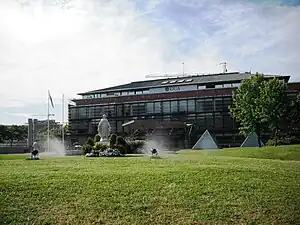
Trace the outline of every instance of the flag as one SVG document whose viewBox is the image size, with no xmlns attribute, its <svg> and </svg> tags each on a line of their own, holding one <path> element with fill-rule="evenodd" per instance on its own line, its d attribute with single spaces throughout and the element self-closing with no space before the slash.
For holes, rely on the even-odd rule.
<svg viewBox="0 0 300 225">
<path fill-rule="evenodd" d="M 52 98 L 50 94 L 50 91 L 48 89 L 48 96 L 51 103 L 52 108 L 54 108 L 54 106 Z"/>
</svg>

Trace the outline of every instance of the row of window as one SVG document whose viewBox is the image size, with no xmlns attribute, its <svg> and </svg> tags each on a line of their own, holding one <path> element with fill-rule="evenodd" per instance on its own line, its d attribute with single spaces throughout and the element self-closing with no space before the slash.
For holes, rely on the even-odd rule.
<svg viewBox="0 0 300 225">
<path fill-rule="evenodd" d="M 207 113 L 209 114 L 196 115 L 186 118 L 190 121 L 194 122 L 198 128 L 205 129 L 233 129 L 234 127 L 234 123 L 232 117 L 227 113 L 228 114 L 212 113 Z M 77 132 L 82 133 L 92 133 L 96 132 L 97 126 L 98 123 L 96 123 L 92 121 L 72 121 L 71 124 L 72 129 Z M 110 122 L 113 132 L 123 132 L 125 131 L 123 126 L 122 125 L 127 121 L 121 120 L 113 120 L 115 121 L 110 120 Z M 161 119 L 168 120 L 172 119 L 172 116 L 166 116 Z"/>
<path fill-rule="evenodd" d="M 127 91 L 117 92 L 99 93 L 94 94 L 82 95 L 82 97 L 83 99 L 98 98 L 116 96 L 120 96 L 135 95 L 148 94 L 150 93 L 150 89 L 145 89 L 145 90 Z M 216 88 L 224 88 L 237 87 L 241 84 L 239 83 L 229 83 L 227 84 L 211 84 L 201 85 L 197 85 L 197 89 L 200 90 Z"/>
<path fill-rule="evenodd" d="M 228 112 L 228 107 L 232 101 L 231 97 L 226 97 L 224 98 L 213 98 L 199 99 L 177 100 L 158 101 L 152 102 L 137 103 L 116 105 L 97 106 L 79 107 L 75 107 L 70 109 L 70 119 L 98 118 L 101 118 L 104 113 L 109 117 L 127 117 L 134 116 L 157 115 L 163 115 L 194 113 L 222 112 Z"/>
</svg>

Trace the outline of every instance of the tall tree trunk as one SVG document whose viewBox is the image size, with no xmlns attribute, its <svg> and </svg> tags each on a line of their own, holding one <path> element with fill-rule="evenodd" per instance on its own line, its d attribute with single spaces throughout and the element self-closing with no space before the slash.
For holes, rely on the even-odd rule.
<svg viewBox="0 0 300 225">
<path fill-rule="evenodd" d="M 274 146 L 277 146 L 278 140 L 278 129 L 279 128 L 275 127 L 275 135 L 274 140 L 275 138 Z"/>
<path fill-rule="evenodd" d="M 261 132 L 259 128 L 258 128 L 256 132 L 258 137 L 257 141 L 258 139 L 258 146 L 261 147 L 262 147 L 261 144 Z"/>
</svg>

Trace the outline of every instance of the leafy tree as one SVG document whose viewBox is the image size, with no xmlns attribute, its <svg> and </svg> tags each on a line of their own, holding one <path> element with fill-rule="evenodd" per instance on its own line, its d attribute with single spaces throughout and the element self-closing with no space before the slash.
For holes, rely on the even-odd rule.
<svg viewBox="0 0 300 225">
<path fill-rule="evenodd" d="M 258 74 L 252 76 L 248 79 L 244 80 L 240 86 L 234 91 L 233 96 L 233 104 L 230 108 L 230 110 L 236 120 L 240 125 L 239 129 L 241 134 L 245 136 L 249 135 L 251 132 L 255 132 L 258 136 L 258 145 L 261 146 L 261 133 L 266 129 L 267 125 L 267 118 L 265 114 L 266 111 L 264 107 L 262 93 L 266 83 L 262 74 Z"/>
<path fill-rule="evenodd" d="M 297 99 L 294 99 L 290 100 L 288 107 L 286 119 L 288 124 L 289 124 L 290 128 L 299 127 L 300 127 L 300 92 L 299 92 L 296 98 Z"/>
<path fill-rule="evenodd" d="M 7 126 L 3 125 L 0 125 L 0 143 L 3 143 L 5 141 L 7 134 Z"/>
<path fill-rule="evenodd" d="M 5 140 L 9 141 L 11 146 L 12 146 L 13 141 L 20 141 L 26 139 L 27 135 L 27 127 L 22 125 L 11 125 L 6 127 L 6 132 L 4 134 L 4 140 Z"/>
<path fill-rule="evenodd" d="M 274 139 L 274 143 L 275 147 L 277 145 L 278 135 L 280 122 L 286 113 L 288 102 L 287 93 L 286 95 L 287 88 L 286 84 L 277 78 L 272 79 L 264 82 L 264 88 L 261 89 L 261 93 L 260 94 L 263 101 L 262 103 L 263 115 L 268 122 L 269 128 L 272 131 Z"/>
</svg>

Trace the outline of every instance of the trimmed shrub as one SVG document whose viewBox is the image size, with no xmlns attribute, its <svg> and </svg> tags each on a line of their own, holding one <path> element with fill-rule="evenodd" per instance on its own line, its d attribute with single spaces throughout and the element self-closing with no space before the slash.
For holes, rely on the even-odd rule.
<svg viewBox="0 0 300 225">
<path fill-rule="evenodd" d="M 86 144 L 92 146 L 94 146 L 94 140 L 90 137 L 89 136 L 85 143 Z"/>
<path fill-rule="evenodd" d="M 117 139 L 117 135 L 116 134 L 112 134 L 110 138 L 110 148 L 112 148 L 116 145 Z"/>
<path fill-rule="evenodd" d="M 278 138 L 277 143 L 277 145 L 285 145 L 300 144 L 300 138 L 298 138 L 294 136 L 286 136 L 284 137 Z M 275 142 L 275 139 L 269 139 L 267 143 L 265 144 L 268 146 L 274 146 Z"/>
<path fill-rule="evenodd" d="M 81 150 L 85 156 L 87 153 L 91 153 L 93 149 L 93 147 L 92 146 L 88 144 L 84 144 L 81 149 Z"/>
<path fill-rule="evenodd" d="M 93 149 L 97 151 L 101 151 L 101 152 L 108 148 L 108 146 L 107 145 L 100 142 L 96 142 L 94 145 Z"/>
<path fill-rule="evenodd" d="M 119 136 L 118 136 L 116 140 L 116 146 L 119 151 L 123 154 L 128 154 L 130 151 L 130 147 L 127 143 L 123 137 Z"/>
<path fill-rule="evenodd" d="M 97 133 L 94 137 L 94 143 L 100 142 L 101 138 Z"/>
</svg>

